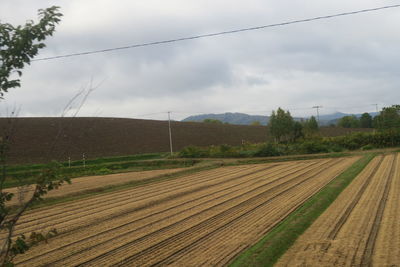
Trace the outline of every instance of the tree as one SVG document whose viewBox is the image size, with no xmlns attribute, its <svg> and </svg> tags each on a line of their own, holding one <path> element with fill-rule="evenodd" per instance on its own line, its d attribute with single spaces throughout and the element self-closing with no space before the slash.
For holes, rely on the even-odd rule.
<svg viewBox="0 0 400 267">
<path fill-rule="evenodd" d="M 338 124 L 338 126 L 345 128 L 356 128 L 360 127 L 360 121 L 358 120 L 356 116 L 352 115 L 350 116 L 345 116 L 339 119 Z"/>
<path fill-rule="evenodd" d="M 292 138 L 291 137 L 293 133 L 294 121 L 289 111 L 284 111 L 283 109 L 279 108 L 276 112 L 272 110 L 272 113 L 270 117 L 268 127 L 269 125 L 269 131 L 271 135 L 275 138 L 275 140 L 279 142 L 283 141 L 287 141 Z"/>
<path fill-rule="evenodd" d="M 253 126 L 261 126 L 261 125 L 260 121 L 252 121 L 251 124 Z"/>
<path fill-rule="evenodd" d="M 372 128 L 372 124 L 373 120 L 371 115 L 368 113 L 363 113 L 360 118 L 360 127 L 363 128 Z"/>
<path fill-rule="evenodd" d="M 30 64 L 31 59 L 38 54 L 39 49 L 45 48 L 45 44 L 42 41 L 46 39 L 47 36 L 52 36 L 55 30 L 55 26 L 60 22 L 60 18 L 62 14 L 58 12 L 59 8 L 60 7 L 54 6 L 49 8 L 39 10 L 39 21 L 36 25 L 33 21 L 29 21 L 23 26 L 14 26 L 8 23 L 4 24 L 0 23 L 0 77 L 0 98 L 11 88 L 20 87 L 20 80 L 11 78 L 15 73 L 19 78 L 22 74 L 22 70 L 26 64 Z"/>
<path fill-rule="evenodd" d="M 375 128 L 377 128 L 380 130 L 387 130 L 391 131 L 398 130 L 400 129 L 400 105 L 394 105 L 392 106 L 383 108 L 379 115 L 374 118 L 374 122 Z"/>
<path fill-rule="evenodd" d="M 49 164 L 36 178 L 36 183 L 32 194 L 27 201 L 22 203 L 14 210 L 7 204 L 14 196 L 13 194 L 5 191 L 4 186 L 7 176 L 6 170 L 7 158 L 12 132 L 5 131 L 0 138 L 0 161 L 2 170 L 0 176 L 0 231 L 6 236 L 3 240 L 0 253 L 0 266 L 13 266 L 13 260 L 16 255 L 24 253 L 32 246 L 48 239 L 57 233 L 55 229 L 45 233 L 33 233 L 28 237 L 24 236 L 14 237 L 13 234 L 15 226 L 20 218 L 27 209 L 37 202 L 41 200 L 46 193 L 57 188 L 65 182 L 70 182 L 68 178 L 60 175 L 60 165 L 56 163 Z M 7 23 L 0 23 L 0 99 L 11 88 L 20 87 L 20 82 L 19 78 L 22 74 L 22 70 L 26 64 L 30 64 L 32 58 L 37 55 L 39 50 L 45 47 L 44 40 L 53 34 L 62 14 L 58 12 L 59 7 L 54 6 L 43 10 L 39 10 L 39 21 L 36 25 L 33 21 L 28 21 L 25 25 L 16 27 Z M 15 74 L 17 79 L 12 78 Z"/>
<path fill-rule="evenodd" d="M 319 131 L 319 127 L 316 118 L 313 116 L 311 116 L 309 120 L 308 118 L 304 123 L 304 131 L 305 135 L 310 137 L 316 135 Z"/>
<path fill-rule="evenodd" d="M 293 141 L 295 141 L 299 140 L 299 139 L 304 137 L 304 128 L 302 123 L 297 121 L 296 120 L 293 124 Z"/>
</svg>

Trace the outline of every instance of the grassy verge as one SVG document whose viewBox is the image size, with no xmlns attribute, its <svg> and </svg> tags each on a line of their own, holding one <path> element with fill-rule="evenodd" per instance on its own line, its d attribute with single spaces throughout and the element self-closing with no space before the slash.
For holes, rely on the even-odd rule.
<svg viewBox="0 0 400 267">
<path fill-rule="evenodd" d="M 170 153 L 149 153 L 145 154 L 139 154 L 123 156 L 108 157 L 102 158 L 90 159 L 86 159 L 85 164 L 89 166 L 90 165 L 94 165 L 107 163 L 118 162 L 130 161 L 143 160 L 162 159 L 168 157 Z M 29 171 L 41 169 L 47 165 L 44 164 L 25 164 L 21 165 L 12 165 L 8 166 L 8 171 Z M 78 166 L 78 167 L 83 165 L 83 160 L 78 160 L 76 161 L 71 161 L 71 163 L 65 162 L 60 163 L 65 167 L 69 167 L 69 165 L 72 167 Z"/>
<path fill-rule="evenodd" d="M 34 209 L 53 205 L 86 198 L 98 195 L 100 194 L 113 192 L 119 190 L 127 189 L 145 185 L 148 184 L 160 182 L 167 180 L 171 180 L 176 179 L 183 176 L 195 173 L 201 171 L 208 170 L 220 167 L 222 164 L 212 163 L 204 164 L 201 166 L 191 168 L 173 173 L 169 174 L 165 174 L 156 176 L 152 178 L 129 182 L 121 184 L 114 185 L 110 185 L 98 188 L 90 189 L 65 196 L 50 198 L 46 198 L 32 206 L 30 209 Z"/>
<path fill-rule="evenodd" d="M 364 156 L 307 201 L 300 207 L 288 216 L 276 226 L 257 243 L 253 246 L 246 250 L 233 260 L 230 266 L 273 266 L 277 261 L 306 229 L 324 212 L 337 197 L 366 166 L 374 158 L 376 154 L 370 153 Z"/>
</svg>

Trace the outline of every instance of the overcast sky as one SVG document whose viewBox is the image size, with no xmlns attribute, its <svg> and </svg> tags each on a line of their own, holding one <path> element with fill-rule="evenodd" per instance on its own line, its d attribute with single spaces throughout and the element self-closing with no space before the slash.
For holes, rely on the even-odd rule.
<svg viewBox="0 0 400 267">
<path fill-rule="evenodd" d="M 322 105 L 321 113 L 325 114 L 337 111 L 355 113 L 375 110 L 375 102 L 381 107 L 400 103 L 400 7 L 374 12 L 221 36 L 77 57 L 34 62 L 23 70 L 22 87 L 10 90 L 0 102 L 1 117 L 15 107 L 20 109 L 19 116 L 60 116 L 65 106 L 80 90 L 95 87 L 80 111 L 78 116 L 120 117 L 154 119 L 164 119 L 168 116 L 164 112 L 171 110 L 173 119 L 182 119 L 190 115 L 205 113 L 241 112 L 250 114 L 269 115 L 272 110 L 280 107 L 290 110 L 293 115 L 304 116 L 315 113 L 314 105 Z M 79 0 L 52 1 L 0 0 L 0 21 L 23 25 L 28 18 L 37 21 L 37 9 L 58 5 L 64 15 L 54 36 L 46 40 L 47 47 L 36 58 L 130 45 L 269 24 L 395 4 L 400 1 L 344 0 L 329 1 L 313 0 L 286 0 L 282 1 L 248 0 L 244 1 L 206 0 L 149 0 L 143 1 Z M 79 101 L 74 101 L 69 116 L 79 105 Z"/>
</svg>

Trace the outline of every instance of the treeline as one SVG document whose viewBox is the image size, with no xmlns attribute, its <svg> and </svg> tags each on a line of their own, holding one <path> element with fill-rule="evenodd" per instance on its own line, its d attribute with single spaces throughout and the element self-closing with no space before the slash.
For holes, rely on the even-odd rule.
<svg viewBox="0 0 400 267">
<path fill-rule="evenodd" d="M 301 121 L 294 121 L 289 111 L 285 111 L 279 107 L 277 111 L 272 111 L 268 129 L 270 134 L 275 140 L 260 144 L 245 143 L 240 146 L 232 146 L 226 145 L 203 147 L 188 146 L 179 152 L 179 157 L 190 157 L 194 158 L 203 157 L 261 157 L 291 155 L 321 153 L 338 152 L 361 149 L 366 150 L 377 148 L 395 147 L 400 145 L 400 105 L 393 105 L 395 106 L 385 108 L 372 120 L 372 125 L 376 127 L 376 131 L 369 133 L 354 133 L 343 136 L 333 137 L 322 137 L 319 133 L 319 128 L 317 120 L 313 117 L 307 120 Z"/>
<path fill-rule="evenodd" d="M 308 139 L 315 137 L 319 132 L 319 128 L 318 123 L 313 115 L 310 119 L 298 122 L 293 119 L 289 111 L 285 111 L 278 107 L 278 110 L 272 112 L 268 126 L 269 126 L 269 133 L 274 137 L 276 142 L 289 141 L 296 141 L 303 138 Z M 346 128 L 374 128 L 378 131 L 382 132 L 389 131 L 393 132 L 400 129 L 400 105 L 394 105 L 392 106 L 383 108 L 379 114 L 373 118 L 370 114 L 366 113 L 362 114 L 359 119 L 355 116 L 346 116 L 341 118 L 338 122 L 338 126 Z"/>
</svg>

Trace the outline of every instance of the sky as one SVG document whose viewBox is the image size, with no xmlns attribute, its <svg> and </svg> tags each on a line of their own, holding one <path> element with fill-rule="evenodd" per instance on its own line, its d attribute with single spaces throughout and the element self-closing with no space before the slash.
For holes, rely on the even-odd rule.
<svg viewBox="0 0 400 267">
<path fill-rule="evenodd" d="M 167 111 L 171 111 L 172 119 L 179 120 L 192 115 L 207 113 L 239 112 L 257 115 L 270 115 L 271 111 L 281 107 L 296 116 L 308 116 L 317 113 L 313 106 L 322 106 L 319 114 L 328 114 L 338 111 L 348 113 L 374 112 L 378 103 L 378 108 L 400 103 L 400 35 L 398 31 L 400 24 L 400 7 L 379 11 L 226 35 L 83 56 L 33 62 L 23 69 L 22 86 L 10 90 L 0 102 L 0 116 L 7 116 L 15 109 L 20 117 L 33 116 L 85 116 L 151 119 L 167 119 Z M 283 22 L 383 6 L 399 4 L 399 1 L 345 0 L 330 1 L 312 0 L 258 0 L 236 1 L 214 0 L 148 0 L 144 1 L 78 0 L 52 1 L 0 0 L 0 22 L 20 25 L 31 19 L 37 21 L 37 9 L 58 5 L 63 16 L 54 36 L 45 40 L 46 46 L 36 58 L 40 58 L 178 38 Z M 83 99 L 89 90 L 88 98 Z"/>
</svg>

